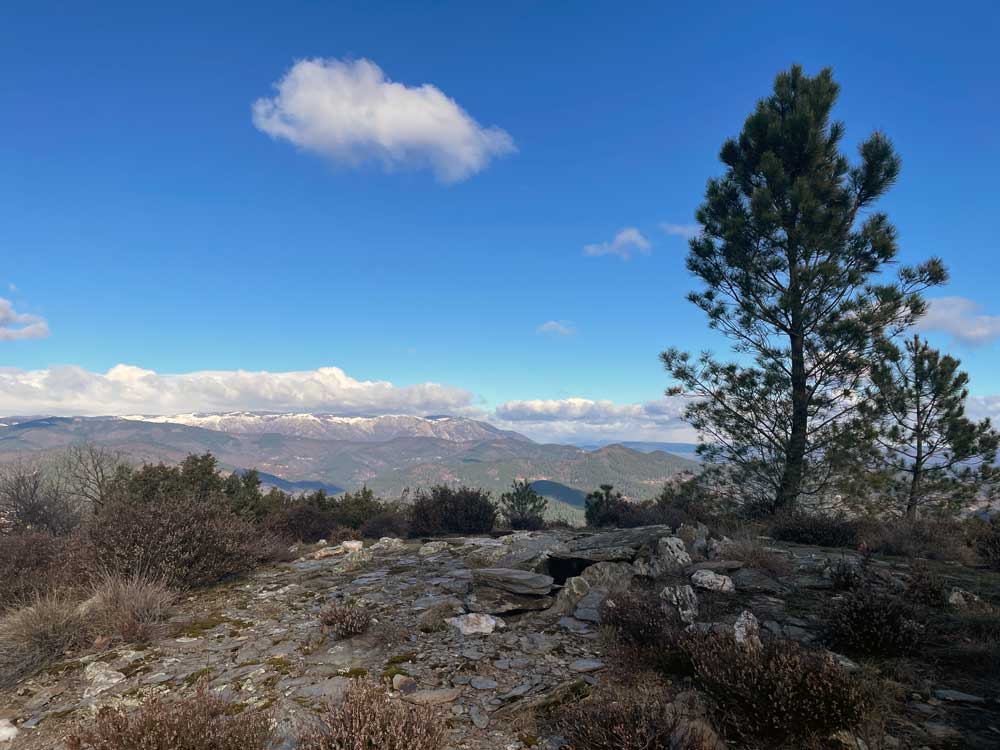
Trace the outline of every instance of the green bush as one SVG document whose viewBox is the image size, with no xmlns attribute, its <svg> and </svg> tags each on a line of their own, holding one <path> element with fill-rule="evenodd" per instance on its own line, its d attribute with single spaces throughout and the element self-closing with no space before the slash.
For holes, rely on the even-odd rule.
<svg viewBox="0 0 1000 750">
<path fill-rule="evenodd" d="M 365 521 L 360 528 L 361 535 L 365 538 L 395 537 L 400 538 L 409 535 L 409 516 L 407 512 L 397 507 L 386 505 L 384 509 Z"/>
<path fill-rule="evenodd" d="M 425 492 L 418 493 L 410 509 L 410 533 L 417 536 L 430 536 L 452 533 L 478 534 L 490 532 L 496 523 L 498 512 L 491 500 L 490 493 L 484 490 L 464 486 L 455 488 L 444 485 L 438 485 Z"/>
<path fill-rule="evenodd" d="M 509 491 L 502 494 L 499 501 L 499 512 L 510 528 L 514 530 L 538 530 L 544 528 L 545 524 L 544 516 L 549 502 L 537 493 L 526 480 L 515 480 Z"/>
<path fill-rule="evenodd" d="M 801 742 L 829 735 L 858 725 L 872 709 L 872 693 L 868 687 L 848 674 L 827 655 L 805 650 L 795 642 L 777 640 L 739 643 L 731 634 L 685 634 L 683 645 L 693 665 L 696 683 L 720 706 L 722 718 L 732 733 L 748 741 L 768 743 L 767 748 L 791 741 Z"/>
</svg>

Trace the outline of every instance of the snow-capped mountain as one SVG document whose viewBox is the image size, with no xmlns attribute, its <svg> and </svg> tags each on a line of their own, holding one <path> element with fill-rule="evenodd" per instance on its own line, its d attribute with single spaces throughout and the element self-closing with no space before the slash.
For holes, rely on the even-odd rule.
<svg viewBox="0 0 1000 750">
<path fill-rule="evenodd" d="M 431 437 L 458 442 L 502 438 L 529 439 L 517 433 L 498 429 L 487 423 L 462 417 L 440 416 L 419 417 L 404 415 L 389 415 L 372 417 L 340 416 L 330 414 L 231 412 L 211 414 L 194 413 L 165 416 L 127 415 L 121 419 L 162 424 L 178 424 L 234 434 L 273 434 L 331 440 L 343 440 L 357 442 L 380 442 L 402 437 Z"/>
</svg>

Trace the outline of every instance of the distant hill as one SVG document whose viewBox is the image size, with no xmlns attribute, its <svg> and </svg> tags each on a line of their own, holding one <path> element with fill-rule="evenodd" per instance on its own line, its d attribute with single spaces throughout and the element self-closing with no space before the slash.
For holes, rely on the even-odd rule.
<svg viewBox="0 0 1000 750">
<path fill-rule="evenodd" d="M 647 453 L 661 451 L 681 456 L 695 461 L 700 460 L 696 452 L 697 445 L 693 443 L 640 441 L 622 441 L 612 442 L 599 442 L 581 443 L 577 446 L 590 450 L 595 450 L 604 446 L 614 444 L 621 445 L 637 451 Z"/>
<path fill-rule="evenodd" d="M 408 418 L 376 425 L 366 421 L 364 431 L 369 437 L 379 430 L 420 433 L 426 428 L 452 435 L 478 435 L 472 439 L 449 439 L 422 434 L 403 434 L 381 441 L 331 439 L 270 432 L 229 432 L 167 421 L 113 417 L 31 418 L 0 418 L 0 459 L 22 453 L 46 454 L 84 441 L 122 450 L 138 461 L 177 463 L 188 454 L 211 452 L 228 471 L 252 467 L 303 490 L 324 487 L 353 489 L 365 484 L 386 497 L 398 497 L 405 488 L 425 487 L 438 483 L 460 483 L 482 487 L 498 493 L 506 489 L 514 478 L 552 482 L 551 492 L 559 485 L 585 494 L 604 482 L 613 484 L 630 498 L 642 499 L 653 496 L 666 480 L 680 472 L 699 470 L 696 463 L 662 451 L 644 453 L 616 444 L 589 451 L 573 446 L 536 443 L 520 435 L 492 428 L 484 423 L 456 418 Z M 241 430 L 252 424 L 275 424 L 289 429 L 300 420 L 269 419 L 262 422 L 241 421 Z M 223 424 L 201 415 L 198 420 L 216 425 Z M 577 495 L 561 493 L 567 505 Z"/>
<path fill-rule="evenodd" d="M 559 483 L 547 480 L 538 480 L 531 483 L 531 487 L 540 495 L 549 499 L 554 499 L 571 506 L 581 508 L 585 507 L 586 499 L 588 492 L 570 487 Z"/>
</svg>

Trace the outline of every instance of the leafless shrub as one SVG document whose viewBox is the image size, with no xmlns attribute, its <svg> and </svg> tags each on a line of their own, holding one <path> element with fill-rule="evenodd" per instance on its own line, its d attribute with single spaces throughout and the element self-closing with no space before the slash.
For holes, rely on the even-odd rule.
<svg viewBox="0 0 1000 750">
<path fill-rule="evenodd" d="M 320 613 L 320 619 L 323 624 L 331 629 L 338 637 L 347 638 L 361 634 L 367 630 L 371 621 L 371 616 L 367 610 L 353 603 L 344 603 L 334 602 L 327 605 Z"/>
<path fill-rule="evenodd" d="M 742 561 L 748 567 L 764 571 L 775 577 L 787 576 L 793 571 L 793 567 L 789 560 L 788 556 L 769 549 L 757 538 L 746 533 L 725 546 L 725 556 Z"/>
<path fill-rule="evenodd" d="M 906 600 L 892 592 L 885 590 L 869 581 L 850 591 L 829 607 L 826 615 L 827 639 L 832 646 L 850 654 L 870 656 L 894 656 L 914 653 L 922 643 L 924 634 L 913 609 Z"/>
<path fill-rule="evenodd" d="M 100 711 L 93 722 L 79 726 L 66 742 L 67 750 L 272 750 L 278 747 L 273 721 L 266 712 L 251 709 L 239 711 L 237 706 L 199 689 L 197 694 L 188 698 L 168 700 L 156 696 L 134 711 L 106 708 Z"/>
<path fill-rule="evenodd" d="M 392 701 L 384 689 L 372 681 L 360 679 L 354 681 L 341 705 L 331 705 L 303 735 L 298 746 L 299 750 L 429 750 L 439 750 L 444 747 L 447 729 L 444 721 L 430 709 L 414 707 Z"/>
</svg>

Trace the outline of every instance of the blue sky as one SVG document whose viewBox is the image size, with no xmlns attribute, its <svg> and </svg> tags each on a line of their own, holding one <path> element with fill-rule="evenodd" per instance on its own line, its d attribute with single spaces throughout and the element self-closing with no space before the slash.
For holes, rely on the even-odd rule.
<svg viewBox="0 0 1000 750">
<path fill-rule="evenodd" d="M 904 161 L 900 183 L 881 204 L 899 228 L 903 262 L 941 254 L 953 278 L 935 312 L 931 339 L 962 357 L 984 414 L 1000 403 L 997 280 L 1000 65 L 993 49 L 1000 32 L 1000 13 L 993 4 L 841 3 L 834 14 L 812 3 L 432 3 L 31 3 L 12 1 L 0 8 L 0 293 L 0 325 L 36 331 L 0 343 L 0 411 L 81 413 L 285 407 L 267 377 L 232 387 L 232 371 L 302 373 L 278 391 L 313 393 L 287 405 L 345 411 L 442 410 L 502 418 L 544 438 L 677 436 L 676 411 L 659 399 L 668 384 L 656 356 L 665 347 L 725 349 L 683 295 L 694 286 L 684 267 L 685 239 L 662 225 L 689 225 L 708 178 L 721 172 L 716 155 L 781 70 L 798 61 L 811 73 L 829 64 L 844 89 L 836 114 L 847 123 L 850 148 L 876 128 L 889 133 Z M 304 113 L 322 122 L 282 135 L 280 114 L 327 90 L 338 70 L 353 95 L 396 98 L 401 111 L 379 120 L 379 144 L 324 128 L 322 103 Z M 585 253 L 631 228 L 647 247 L 624 243 L 631 256 Z M 413 128 L 407 107 L 418 104 L 443 117 L 441 128 Z M 362 60 L 380 68 L 384 79 L 363 79 Z M 271 117 L 252 113 L 260 99 L 271 101 Z M 323 367 L 339 368 L 344 375 L 308 376 Z M 294 64 L 319 59 L 314 74 Z M 169 375 L 218 372 L 178 381 Z"/>
</svg>

